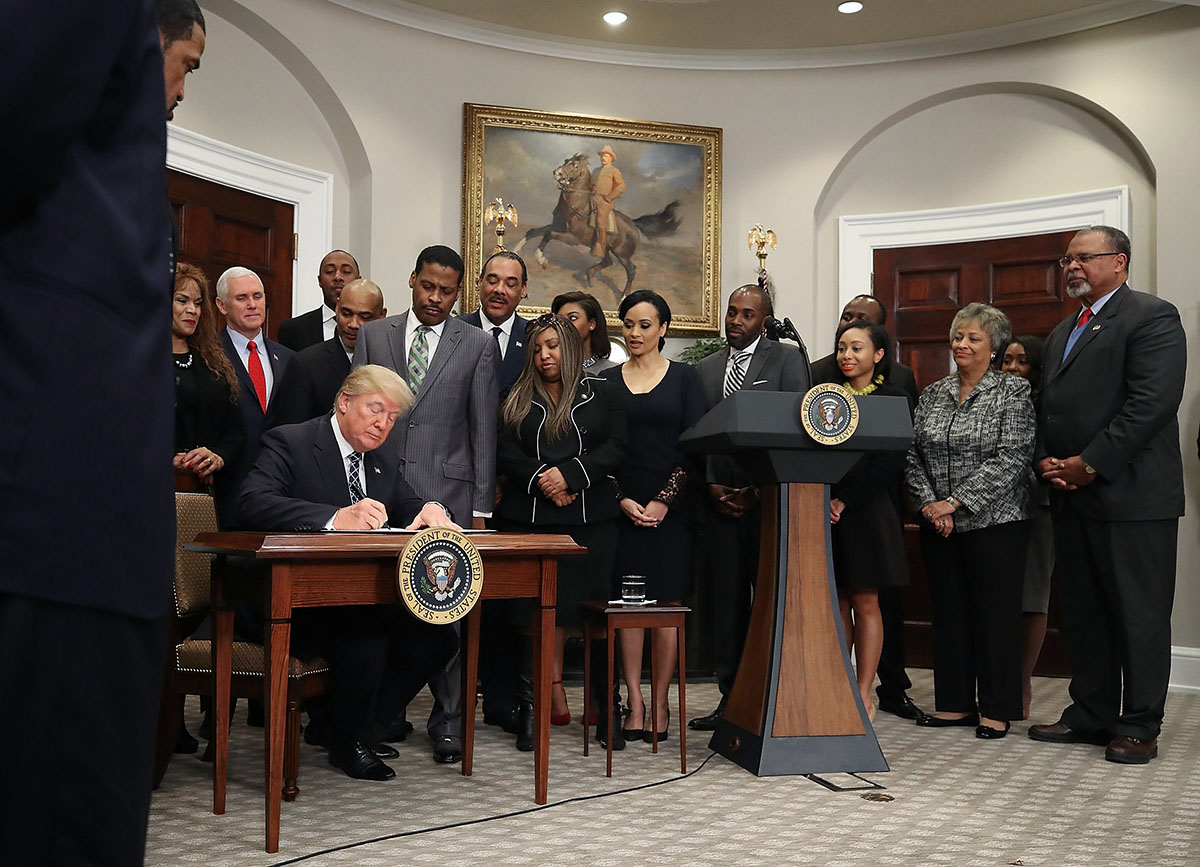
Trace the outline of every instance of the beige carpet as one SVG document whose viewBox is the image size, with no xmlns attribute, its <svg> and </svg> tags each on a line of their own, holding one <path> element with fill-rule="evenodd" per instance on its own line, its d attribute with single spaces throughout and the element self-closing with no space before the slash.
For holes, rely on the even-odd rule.
<svg viewBox="0 0 1200 867">
<path fill-rule="evenodd" d="M 511 736 L 480 724 L 473 777 L 431 761 L 428 739 L 419 733 L 400 746 L 396 779 L 385 783 L 354 782 L 329 766 L 324 751 L 302 747 L 299 800 L 283 808 L 280 853 L 263 852 L 262 731 L 245 726 L 240 711 L 232 731 L 227 814 L 212 815 L 210 767 L 191 756 L 176 756 L 152 802 L 147 864 L 263 865 L 289 862 L 310 865 L 535 865 L 552 864 L 677 865 L 802 864 L 815 865 L 1087 865 L 1200 865 L 1200 697 L 1171 694 L 1159 759 L 1144 767 L 1106 763 L 1100 746 L 1036 744 L 1025 736 L 1027 724 L 1017 724 L 1007 739 L 978 741 L 970 728 L 931 730 L 879 713 L 875 728 L 892 771 L 867 775 L 893 800 L 868 800 L 861 791 L 834 792 L 804 777 L 757 778 L 707 750 L 707 736 L 689 738 L 689 776 L 680 779 L 677 720 L 656 757 L 644 743 L 614 754 L 614 777 L 604 778 L 604 751 L 594 743 L 589 758 L 582 757 L 580 725 L 552 729 L 548 807 L 533 804 L 532 755 L 513 750 Z M 1039 678 L 1035 684 L 1034 721 L 1054 721 L 1066 699 L 1066 681 Z M 709 711 L 717 699 L 714 684 L 689 685 L 689 716 Z M 913 698 L 932 710 L 931 673 L 917 670 Z M 189 728 L 195 733 L 200 718 L 195 700 L 188 705 Z M 572 708 L 579 712 L 581 689 L 568 689 Z M 424 719 L 428 696 L 409 718 Z M 835 782 L 857 784 L 850 776 Z"/>
</svg>

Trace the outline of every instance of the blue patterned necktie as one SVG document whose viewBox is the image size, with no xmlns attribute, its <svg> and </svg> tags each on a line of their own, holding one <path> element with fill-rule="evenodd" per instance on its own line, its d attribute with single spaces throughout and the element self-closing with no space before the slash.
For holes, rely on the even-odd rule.
<svg viewBox="0 0 1200 867">
<path fill-rule="evenodd" d="M 409 384 L 415 395 L 419 390 L 428 370 L 429 359 L 427 335 L 431 328 L 426 325 L 420 325 L 417 329 L 415 338 L 410 350 L 408 362 Z"/>
</svg>

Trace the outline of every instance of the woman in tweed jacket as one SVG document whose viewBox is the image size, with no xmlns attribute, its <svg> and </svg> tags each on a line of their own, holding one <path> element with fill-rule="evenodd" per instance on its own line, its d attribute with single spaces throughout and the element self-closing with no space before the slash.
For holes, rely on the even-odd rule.
<svg viewBox="0 0 1200 867">
<path fill-rule="evenodd" d="M 915 440 L 907 456 L 906 481 L 913 505 L 921 508 L 921 545 L 933 603 L 936 714 L 920 717 L 916 724 L 929 727 L 975 726 L 977 738 L 1000 739 L 1022 714 L 1020 627 L 1023 570 L 1028 539 L 1029 491 L 1026 480 L 1035 442 L 1035 418 L 1027 380 L 1002 374 L 990 366 L 996 352 L 1002 352 L 1011 340 L 1011 327 L 1004 313 L 988 305 L 971 303 L 958 312 L 949 333 L 957 371 L 924 389 L 916 410 Z"/>
</svg>

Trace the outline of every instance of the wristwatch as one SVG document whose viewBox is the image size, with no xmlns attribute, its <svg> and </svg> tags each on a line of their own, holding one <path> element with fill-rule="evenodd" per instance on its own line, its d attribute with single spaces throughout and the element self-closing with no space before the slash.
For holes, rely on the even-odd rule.
<svg viewBox="0 0 1200 867">
<path fill-rule="evenodd" d="M 946 502 L 954 508 L 956 509 L 962 507 L 962 502 L 957 498 L 951 495 L 945 498 L 945 502 Z"/>
<path fill-rule="evenodd" d="M 1083 468 L 1085 472 L 1089 475 L 1096 475 L 1097 470 L 1085 461 L 1083 461 Z"/>
</svg>

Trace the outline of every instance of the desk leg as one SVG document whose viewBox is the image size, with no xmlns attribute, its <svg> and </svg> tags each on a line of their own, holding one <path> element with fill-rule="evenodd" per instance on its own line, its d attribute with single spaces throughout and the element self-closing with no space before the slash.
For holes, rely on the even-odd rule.
<svg viewBox="0 0 1200 867">
<path fill-rule="evenodd" d="M 233 612 L 226 595 L 225 582 L 226 557 L 218 556 L 215 564 L 213 590 L 214 620 L 214 638 L 212 644 L 212 666 L 214 674 L 213 699 L 213 736 L 215 740 L 215 751 L 213 771 L 213 813 L 219 815 L 225 814 L 226 786 L 228 762 L 231 671 L 232 665 Z"/>
<path fill-rule="evenodd" d="M 273 565 L 266 603 L 269 618 L 264 628 L 265 698 L 266 727 L 265 732 L 265 762 L 266 852 L 273 853 L 278 852 L 283 778 L 286 706 L 287 702 L 287 665 L 290 652 L 291 613 L 290 584 L 290 567 L 286 564 Z"/>
<path fill-rule="evenodd" d="M 680 740 L 681 758 L 681 773 L 686 774 L 686 733 L 687 729 L 686 694 L 686 659 L 685 636 L 685 625 L 681 615 L 679 625 L 677 629 L 677 649 L 679 692 L 679 722 L 678 727 Z M 664 696 L 664 702 L 669 703 L 668 698 Z"/>
<path fill-rule="evenodd" d="M 483 606 L 479 600 L 467 615 L 463 639 L 462 692 L 462 710 L 463 742 L 462 775 L 469 776 L 473 773 L 473 748 L 476 719 L 476 698 L 478 678 L 478 655 L 481 611 Z"/>
<path fill-rule="evenodd" d="M 549 715 L 555 631 L 555 610 L 551 607 L 539 607 L 535 609 L 533 628 L 535 645 L 533 663 L 534 688 L 535 780 L 535 803 L 546 804 L 548 795 L 549 722 Z"/>
</svg>

